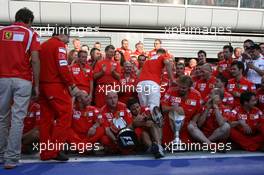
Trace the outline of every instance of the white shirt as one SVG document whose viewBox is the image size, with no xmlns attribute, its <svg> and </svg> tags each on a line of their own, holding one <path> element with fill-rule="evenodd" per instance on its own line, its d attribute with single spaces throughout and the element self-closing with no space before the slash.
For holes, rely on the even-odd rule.
<svg viewBox="0 0 264 175">
<path fill-rule="evenodd" d="M 251 81 L 252 83 L 257 84 L 261 84 L 261 78 L 262 78 L 255 70 L 251 69 L 250 68 L 247 74 L 247 79 Z M 254 66 L 260 69 L 260 70 L 264 70 L 264 57 L 262 56 L 261 55 L 258 59 L 254 60 L 252 60 Z"/>
</svg>

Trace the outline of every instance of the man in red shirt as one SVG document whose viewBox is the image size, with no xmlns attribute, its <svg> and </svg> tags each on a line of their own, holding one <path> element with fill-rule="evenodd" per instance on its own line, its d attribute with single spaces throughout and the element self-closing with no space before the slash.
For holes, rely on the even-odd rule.
<svg viewBox="0 0 264 175">
<path fill-rule="evenodd" d="M 69 41 L 68 28 L 56 26 L 53 37 L 48 40 L 41 45 L 40 56 L 41 65 L 40 80 L 40 90 L 41 94 L 39 100 L 41 112 L 40 123 L 40 144 L 46 144 L 46 148 L 40 154 L 41 160 L 45 160 L 54 159 L 63 161 L 67 161 L 68 157 L 60 150 L 64 149 L 60 147 L 55 147 L 56 149 L 52 150 L 48 149 L 48 143 L 64 145 L 62 144 L 66 142 L 67 138 L 65 134 L 69 130 L 71 126 L 72 110 L 72 99 L 71 95 L 77 97 L 84 97 L 88 94 L 83 93 L 74 83 L 72 74 L 67 64 L 67 60 L 65 44 Z M 56 120 L 56 125 L 54 125 L 54 120 Z"/>
<path fill-rule="evenodd" d="M 185 75 L 189 75 L 190 76 L 192 71 L 194 70 L 197 65 L 197 61 L 195 59 L 191 59 L 189 62 L 187 67 L 185 67 L 185 72 L 184 70 L 185 74 Z"/>
<path fill-rule="evenodd" d="M 145 51 L 144 50 L 144 46 L 142 42 L 140 41 L 137 43 L 136 43 L 135 47 L 136 49 L 133 54 L 137 56 L 138 57 L 140 55 L 146 55 Z"/>
<path fill-rule="evenodd" d="M 235 100 L 234 104 L 236 106 L 240 104 L 239 101 L 240 95 L 242 92 L 249 91 L 254 91 L 255 89 L 255 87 L 253 83 L 249 81 L 244 77 L 243 76 L 244 68 L 244 64 L 240 61 L 233 61 L 231 65 L 230 71 L 231 75 L 235 78 L 229 80 L 228 83 L 227 87 L 227 91 L 233 95 Z"/>
<path fill-rule="evenodd" d="M 96 48 L 92 48 L 90 52 L 90 59 L 88 60 L 88 64 L 94 69 L 95 66 L 98 61 L 102 60 L 102 54 L 100 50 L 101 49 Z"/>
<path fill-rule="evenodd" d="M 208 100 L 202 110 L 201 114 L 197 120 L 197 125 L 190 125 L 188 128 L 190 135 L 196 140 L 200 142 L 205 143 L 209 145 L 213 142 L 217 142 L 226 140 L 228 138 L 230 129 L 230 125 L 226 122 L 230 114 L 230 109 L 222 104 L 222 101 L 224 97 L 223 91 L 217 88 L 211 90 L 210 96 Z"/>
<path fill-rule="evenodd" d="M 118 48 L 115 50 L 120 51 L 123 53 L 125 60 L 126 61 L 130 61 L 130 55 L 132 54 L 132 50 L 129 49 L 129 43 L 127 39 L 123 39 L 121 42 L 121 46 L 122 44 L 121 48 Z"/>
<path fill-rule="evenodd" d="M 171 119 L 168 114 L 171 111 L 175 111 L 180 114 L 180 113 L 185 116 L 183 125 L 180 132 L 180 139 L 185 143 L 187 143 L 191 141 L 191 139 L 188 132 L 187 127 L 191 121 L 197 119 L 201 110 L 201 106 L 200 102 L 201 96 L 199 92 L 193 88 L 192 89 L 193 83 L 191 77 L 185 75 L 178 77 L 176 87 L 174 86 L 170 87 L 164 96 L 162 100 L 162 110 L 165 115 L 164 117 L 164 121 L 162 143 L 167 145 L 168 144 L 174 140 L 175 136 L 175 134 L 172 128 L 172 123 L 174 123 L 174 119 Z"/>
<path fill-rule="evenodd" d="M 76 100 L 78 101 L 76 104 L 74 108 L 72 124 L 72 128 L 73 132 L 69 140 L 73 140 L 75 134 L 77 134 L 81 141 L 83 143 L 95 144 L 95 143 L 100 141 L 100 139 L 104 136 L 105 132 L 104 126 L 103 128 L 102 125 L 102 115 L 101 115 L 99 110 L 95 107 L 90 105 L 91 101 L 91 99 L 87 98 L 85 100 L 79 99 Z M 78 142 L 81 142 L 77 140 L 79 139 L 74 139 Z"/>
<path fill-rule="evenodd" d="M 228 82 L 227 78 L 222 75 L 218 75 L 216 78 L 215 87 L 216 88 L 220 89 L 224 94 L 224 97 L 222 101 L 223 105 L 224 105 L 230 108 L 231 109 L 233 109 L 234 105 L 234 99 L 233 95 L 228 92 L 227 91 L 226 89 Z"/>
<path fill-rule="evenodd" d="M 25 118 L 30 100 L 32 88 L 32 71 L 33 69 L 34 85 L 34 91 L 37 98 L 39 94 L 39 60 L 38 53 L 40 47 L 39 38 L 36 32 L 35 32 L 30 28 L 33 22 L 34 18 L 33 12 L 26 8 L 19 9 L 15 16 L 15 23 L 9 26 L 4 27 L 0 29 L 0 103 L 0 162 L 4 162 L 4 168 L 9 169 L 15 168 L 20 158 L 21 148 L 21 142 L 23 126 L 23 119 Z"/>
<path fill-rule="evenodd" d="M 155 39 L 154 44 L 154 49 L 150 51 L 149 52 L 148 57 L 151 58 L 157 54 L 157 50 L 161 48 L 162 41 L 159 39 Z"/>
<path fill-rule="evenodd" d="M 120 90 L 118 95 L 119 97 L 119 101 L 125 104 L 127 104 L 128 99 L 137 95 L 136 90 L 136 81 L 137 81 L 136 77 L 132 72 L 132 64 L 130 62 L 126 61 L 124 64 L 124 69 L 122 75 L 121 73 L 120 84 Z"/>
<path fill-rule="evenodd" d="M 147 147 L 147 152 L 151 152 L 157 158 L 164 157 L 164 154 L 162 146 L 161 146 L 159 129 L 152 119 L 151 114 L 151 113 L 148 107 L 141 107 L 137 98 L 130 98 L 127 104 L 129 110 L 130 110 L 133 117 L 133 128 L 134 128 L 139 140 Z"/>
<path fill-rule="evenodd" d="M 199 91 L 201 94 L 203 102 L 205 99 L 214 87 L 216 80 L 216 79 L 212 74 L 212 69 L 210 64 L 208 63 L 207 63 L 201 66 L 201 79 L 196 82 L 195 89 Z"/>
<path fill-rule="evenodd" d="M 263 148 L 264 144 L 264 117 L 262 111 L 255 107 L 256 103 L 257 103 L 257 99 L 255 94 L 251 92 L 243 92 L 240 97 L 240 99 L 241 105 L 232 110 L 232 117 L 231 115 L 229 121 L 231 125 L 231 127 L 230 138 L 242 148 L 248 151 L 255 151 L 260 150 Z"/>
<path fill-rule="evenodd" d="M 87 58 L 88 54 L 86 51 L 80 50 L 78 53 L 78 59 L 75 64 L 71 66 L 71 70 L 72 72 L 75 85 L 80 89 L 86 91 L 89 95 L 90 98 L 92 98 L 93 92 L 93 71 L 92 67 L 87 64 Z"/>
<path fill-rule="evenodd" d="M 198 63 L 196 64 L 202 65 L 206 63 L 208 61 L 206 60 L 207 58 L 206 59 L 207 55 L 205 51 L 204 50 L 200 50 L 199 52 L 198 50 L 197 57 L 197 61 Z"/>
<path fill-rule="evenodd" d="M 232 58 L 233 52 L 233 47 L 229 45 L 225 45 L 223 48 L 224 61 L 223 59 L 222 61 L 218 62 L 217 66 L 217 70 L 216 74 L 222 73 L 220 74 L 224 75 L 227 79 L 231 79 L 232 77 L 230 73 L 230 70 L 231 64 L 233 61 L 233 56 Z"/>
<path fill-rule="evenodd" d="M 159 112 L 160 101 L 161 95 L 161 87 L 160 89 L 162 71 L 164 66 L 166 67 L 168 74 L 170 81 L 171 79 L 172 85 L 176 84 L 173 74 L 170 61 L 169 62 L 169 57 L 165 50 L 164 49 L 160 49 L 157 51 L 157 55 L 146 61 L 141 71 L 138 82 L 137 89 L 138 95 L 140 102 L 141 106 L 145 106 L 150 108 L 151 112 L 156 115 L 152 115 L 157 117 L 155 122 L 159 122 L 161 125 L 161 116 Z"/>
<path fill-rule="evenodd" d="M 94 80 L 96 84 L 95 95 L 95 103 L 98 108 L 100 108 L 105 105 L 105 98 L 107 91 L 114 90 L 116 86 L 119 86 L 119 83 L 121 71 L 120 64 L 114 61 L 113 58 L 115 50 L 114 46 L 110 45 L 105 48 L 105 50 L 106 58 L 96 63 L 94 70 Z"/>
<path fill-rule="evenodd" d="M 257 93 L 258 103 L 258 108 L 262 110 L 263 113 L 264 111 L 264 77 L 262 77 L 261 81 L 261 85 L 259 89 L 258 88 L 256 95 Z"/>
<path fill-rule="evenodd" d="M 101 113 L 103 117 L 103 126 L 105 129 L 105 133 L 106 135 L 101 139 L 101 143 L 106 147 L 106 149 L 110 150 L 114 152 L 123 152 L 121 148 L 119 147 L 117 142 L 118 140 L 117 136 L 118 136 L 119 131 L 124 128 L 132 128 L 132 124 L 133 120 L 130 112 L 127 108 L 126 105 L 118 101 L 118 97 L 117 92 L 113 91 L 109 91 L 111 92 L 108 92 L 105 101 L 106 99 L 106 103 L 101 109 Z"/>
</svg>

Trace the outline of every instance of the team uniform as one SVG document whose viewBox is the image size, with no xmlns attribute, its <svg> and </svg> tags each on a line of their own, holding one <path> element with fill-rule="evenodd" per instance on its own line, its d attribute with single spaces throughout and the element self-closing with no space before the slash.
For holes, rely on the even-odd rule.
<svg viewBox="0 0 264 175">
<path fill-rule="evenodd" d="M 191 142 L 191 138 L 188 132 L 187 127 L 189 123 L 196 114 L 200 113 L 201 109 L 201 106 L 200 101 L 201 97 L 200 93 L 196 90 L 192 88 L 190 90 L 186 98 L 186 99 L 181 98 L 178 93 L 177 91 L 170 87 L 164 96 L 161 104 L 165 106 L 179 106 L 183 108 L 185 115 L 185 117 L 183 125 L 180 132 L 180 138 L 183 142 L 188 143 L 186 142 Z M 162 142 L 163 144 L 167 143 L 167 144 L 174 140 L 175 136 L 175 134 L 170 125 L 170 120 L 168 115 L 167 113 L 164 117 L 163 135 Z"/>
<path fill-rule="evenodd" d="M 146 60 L 146 61 L 143 67 L 140 75 L 139 78 L 137 87 L 138 91 L 138 95 L 141 106 L 145 106 L 150 107 L 151 111 L 155 106 L 160 106 L 160 96 L 161 98 L 160 90 L 161 78 L 163 67 L 165 66 L 164 61 L 168 59 L 168 57 L 166 56 L 160 55 L 162 56 L 157 56 L 153 57 L 149 60 Z"/>
<path fill-rule="evenodd" d="M 232 77 L 230 73 L 230 67 L 232 63 L 233 60 L 231 59 L 227 60 L 223 60 L 219 62 L 218 62 L 217 66 L 222 68 L 219 69 L 222 69 L 222 75 L 228 79 L 231 79 Z M 219 71 L 216 70 L 214 73 L 215 76 L 219 74 Z"/>
<path fill-rule="evenodd" d="M 227 87 L 227 91 L 230 93 L 232 92 L 236 92 L 241 93 L 247 91 L 255 91 L 255 87 L 253 83 L 247 80 L 247 79 L 243 77 L 238 81 L 240 82 L 236 82 L 236 80 L 234 78 L 229 80 L 228 83 Z M 240 105 L 240 103 L 239 98 L 236 97 L 234 98 L 235 102 L 234 100 L 234 105 L 236 106 Z"/>
<path fill-rule="evenodd" d="M 0 101 L 0 157 L 5 160 L 6 164 L 12 163 L 16 164 L 20 158 L 22 133 L 23 129 L 23 119 L 26 117 L 28 108 L 30 101 L 32 89 L 32 70 L 30 57 L 32 52 L 39 51 L 40 47 L 39 37 L 37 33 L 22 22 L 16 22 L 9 26 L 3 27 L 0 30 Z M 7 120 L 8 114 L 11 110 L 11 120 Z"/>
<path fill-rule="evenodd" d="M 248 151 L 255 151 L 262 148 L 264 144 L 264 119 L 263 114 L 259 109 L 255 107 L 250 111 L 248 112 L 244 110 L 241 106 L 239 106 L 232 110 L 232 115 L 229 119 L 230 122 L 240 120 L 244 120 L 248 124 L 252 131 L 252 134 L 250 135 L 245 134 L 243 128 L 240 126 L 234 127 L 236 128 L 231 128 L 230 134 L 230 138 L 231 138 L 233 142 L 237 143 L 240 147 Z"/>
<path fill-rule="evenodd" d="M 230 109 L 233 109 L 234 107 L 234 97 L 229 93 L 225 90 L 224 91 L 224 97 L 222 101 L 222 104 Z M 207 96 L 204 101 L 205 104 L 208 100 L 210 98 L 208 97 L 210 96 Z"/>
<path fill-rule="evenodd" d="M 118 133 L 121 129 L 125 128 L 131 124 L 132 124 L 133 120 L 133 119 L 130 112 L 126 107 L 126 105 L 120 102 L 118 102 L 117 107 L 115 113 L 109 112 L 111 111 L 108 107 L 107 105 L 103 106 L 101 109 L 101 113 L 103 117 L 103 126 L 104 128 L 108 128 L 108 126 L 116 137 L 117 137 Z M 106 135 L 101 139 L 102 144 L 114 151 L 120 151 L 121 149 L 117 144 L 113 143 L 111 139 Z"/>
<path fill-rule="evenodd" d="M 127 101 L 130 100 L 128 99 L 137 95 L 136 92 L 136 85 L 137 81 L 136 76 L 130 75 L 130 77 L 126 77 L 124 76 L 126 75 L 122 74 L 120 79 L 120 83 L 121 89 L 118 95 L 118 97 L 119 101 L 125 104 L 127 104 Z"/>
<path fill-rule="evenodd" d="M 212 89 L 213 89 L 216 82 L 216 78 L 214 76 L 210 76 L 212 77 L 208 80 L 201 79 L 197 81 L 195 85 L 195 89 L 199 91 L 201 94 L 202 100 L 204 100 L 210 93 Z"/>
<path fill-rule="evenodd" d="M 71 66 L 71 70 L 73 75 L 74 82 L 77 87 L 82 90 L 84 90 L 88 93 L 90 93 L 90 81 L 93 81 L 93 71 L 92 67 L 87 64 L 82 68 L 79 64 L 73 64 L 75 65 Z"/>
<path fill-rule="evenodd" d="M 72 112 L 72 99 L 68 89 L 68 87 L 73 86 L 74 84 L 72 73 L 68 67 L 65 44 L 56 37 L 52 37 L 41 45 L 40 58 L 41 63 L 40 82 L 40 97 L 39 101 L 41 108 L 40 131 L 40 142 L 44 143 L 51 142 L 65 143 L 67 139 L 65 134 L 69 130 L 71 126 Z M 55 158 L 60 150 L 45 150 L 41 152 L 40 156 L 42 160 L 46 160 L 50 159 Z M 54 125 L 54 120 L 56 120 L 56 125 Z"/>
<path fill-rule="evenodd" d="M 75 109 L 73 113 L 72 128 L 73 130 L 83 142 L 94 143 L 99 142 L 105 133 L 105 132 L 104 128 L 100 125 L 96 128 L 96 132 L 93 136 L 89 136 L 87 135 L 90 128 L 97 122 L 100 124 L 102 124 L 102 116 L 97 108 L 92 106 L 87 106 L 86 108 L 81 110 L 79 109 Z"/>
<path fill-rule="evenodd" d="M 204 124 L 202 125 L 201 130 L 204 134 L 207 137 L 211 136 L 216 129 L 220 127 L 218 123 L 217 122 L 215 114 L 213 109 L 209 109 L 209 112 L 207 117 L 206 115 L 206 120 Z M 230 115 L 231 109 L 226 106 L 222 104 L 220 104 L 218 105 L 220 112 L 225 120 L 228 120 Z M 204 106 L 201 113 L 202 113 L 207 109 Z"/>
<path fill-rule="evenodd" d="M 256 94 L 258 99 L 258 108 L 262 110 L 263 113 L 264 111 L 264 89 L 260 88 L 261 89 L 258 89 Z"/>
<path fill-rule="evenodd" d="M 40 115 L 40 106 L 39 104 L 35 102 L 31 102 L 29 106 L 28 112 L 26 118 L 25 116 L 24 123 L 23 134 L 25 134 L 31 131 L 32 129 L 37 128 L 39 127 Z"/>
<path fill-rule="evenodd" d="M 116 72 L 120 74 L 121 72 L 120 64 L 119 63 L 109 59 L 105 59 L 96 63 L 94 70 L 94 74 L 99 72 L 102 70 L 102 66 L 105 65 L 106 65 L 106 70 L 105 74 L 101 77 L 98 79 L 94 81 L 96 81 L 95 98 L 96 96 L 95 101 L 96 107 L 100 108 L 105 105 L 105 99 L 107 90 L 110 91 L 110 90 L 114 90 L 114 85 L 117 86 L 119 85 L 119 80 L 116 79 L 112 76 L 111 71 L 111 67 L 114 66 L 116 67 Z"/>
<path fill-rule="evenodd" d="M 130 55 L 132 54 L 132 50 L 128 49 L 120 48 L 115 49 L 118 51 L 121 51 L 123 53 L 125 60 L 126 61 L 130 61 Z"/>
</svg>

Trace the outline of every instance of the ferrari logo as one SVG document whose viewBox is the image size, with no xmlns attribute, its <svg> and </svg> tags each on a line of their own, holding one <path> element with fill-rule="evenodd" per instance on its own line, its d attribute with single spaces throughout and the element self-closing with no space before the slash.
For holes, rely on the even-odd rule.
<svg viewBox="0 0 264 175">
<path fill-rule="evenodd" d="M 13 39 L 12 38 L 12 32 L 5 32 L 4 36 L 5 34 L 4 38 L 7 40 Z"/>
</svg>

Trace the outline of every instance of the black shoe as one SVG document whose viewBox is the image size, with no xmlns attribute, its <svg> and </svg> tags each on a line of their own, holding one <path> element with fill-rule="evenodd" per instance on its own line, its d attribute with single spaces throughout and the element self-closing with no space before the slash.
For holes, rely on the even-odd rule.
<svg viewBox="0 0 264 175">
<path fill-rule="evenodd" d="M 61 151 L 60 151 L 57 156 L 58 157 L 53 158 L 54 160 L 63 161 L 68 161 L 69 160 L 68 156 L 67 156 Z"/>
</svg>

